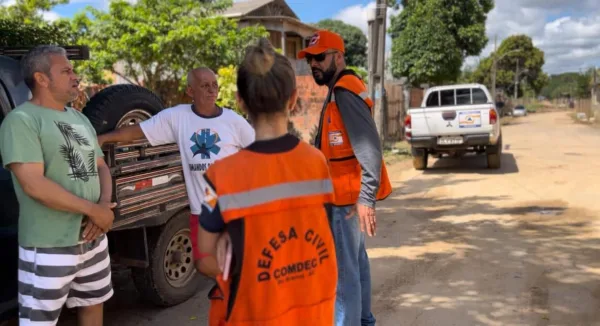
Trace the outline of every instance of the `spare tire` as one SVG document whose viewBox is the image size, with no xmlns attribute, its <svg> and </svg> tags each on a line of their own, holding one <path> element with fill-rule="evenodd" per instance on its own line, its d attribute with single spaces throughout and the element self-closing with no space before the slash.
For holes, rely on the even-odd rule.
<svg viewBox="0 0 600 326">
<path fill-rule="evenodd" d="M 124 126 L 135 124 L 148 119 L 152 116 L 158 113 L 164 108 L 164 104 L 160 98 L 150 90 L 140 86 L 127 84 L 120 84 L 107 87 L 93 96 L 83 109 L 82 113 L 87 116 L 98 135 L 105 133 Z"/>
</svg>

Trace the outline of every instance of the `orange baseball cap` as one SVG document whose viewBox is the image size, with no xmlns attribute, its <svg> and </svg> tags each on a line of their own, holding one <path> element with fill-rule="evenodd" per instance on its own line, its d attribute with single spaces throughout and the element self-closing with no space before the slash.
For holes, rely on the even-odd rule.
<svg viewBox="0 0 600 326">
<path fill-rule="evenodd" d="M 307 54 L 316 55 L 324 52 L 329 49 L 337 50 L 343 53 L 345 52 L 344 41 L 340 35 L 336 33 L 326 30 L 318 30 L 311 38 L 309 44 L 306 48 L 300 51 L 297 56 L 298 59 L 303 59 Z"/>
</svg>

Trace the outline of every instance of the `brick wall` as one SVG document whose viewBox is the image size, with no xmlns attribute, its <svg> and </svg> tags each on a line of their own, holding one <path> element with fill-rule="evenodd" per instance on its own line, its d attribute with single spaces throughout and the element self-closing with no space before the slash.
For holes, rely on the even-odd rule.
<svg viewBox="0 0 600 326">
<path fill-rule="evenodd" d="M 326 97 L 328 90 L 326 86 L 318 86 L 314 81 L 313 76 L 297 76 L 296 80 L 298 92 L 298 101 L 294 110 L 291 115 L 291 120 L 306 142 L 310 140 L 309 136 L 312 129 L 318 124 L 321 110 Z"/>
</svg>

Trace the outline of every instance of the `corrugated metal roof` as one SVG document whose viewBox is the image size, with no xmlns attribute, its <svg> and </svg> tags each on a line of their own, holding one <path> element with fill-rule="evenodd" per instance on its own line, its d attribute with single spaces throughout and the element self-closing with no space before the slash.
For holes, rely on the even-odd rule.
<svg viewBox="0 0 600 326">
<path fill-rule="evenodd" d="M 237 17 L 246 15 L 254 10 L 255 10 L 274 1 L 275 0 L 241 0 L 243 1 L 234 2 L 233 6 L 224 11 L 222 15 L 226 17 Z"/>
</svg>

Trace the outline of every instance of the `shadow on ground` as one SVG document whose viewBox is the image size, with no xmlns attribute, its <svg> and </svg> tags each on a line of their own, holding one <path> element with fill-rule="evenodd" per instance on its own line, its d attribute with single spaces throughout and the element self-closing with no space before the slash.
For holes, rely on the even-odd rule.
<svg viewBox="0 0 600 326">
<path fill-rule="evenodd" d="M 128 269 L 120 268 L 113 271 L 112 281 L 115 293 L 111 299 L 105 304 L 105 312 L 104 325 L 110 326 L 129 325 L 167 325 L 163 322 L 169 319 L 171 325 L 205 325 L 208 317 L 207 312 L 208 312 L 209 302 L 207 298 L 207 292 L 214 285 L 211 281 L 206 279 L 201 288 L 195 296 L 187 301 L 176 306 L 167 308 L 154 305 L 143 299 L 137 291 L 130 277 L 130 272 Z M 76 309 L 69 309 L 63 308 L 58 326 L 77 326 L 77 313 Z"/>
<path fill-rule="evenodd" d="M 384 281 L 374 280 L 373 297 L 374 312 L 381 325 L 573 325 L 600 325 L 600 237 L 597 231 L 597 213 L 578 208 L 568 207 L 566 203 L 558 201 L 523 202 L 510 206 L 498 206 L 499 200 L 508 197 L 476 196 L 449 199 L 423 198 L 409 195 L 386 200 L 379 215 L 377 238 L 368 239 L 369 253 L 373 274 L 388 275 Z M 438 184 L 457 182 L 443 176 L 437 179 Z M 404 185 L 396 193 L 410 192 L 411 185 Z M 397 223 L 402 223 L 402 227 L 392 227 Z"/>
<path fill-rule="evenodd" d="M 432 166 L 424 171 L 425 174 L 442 174 L 465 173 L 488 175 L 501 174 L 512 174 L 520 172 L 517 163 L 517 162 L 513 154 L 509 153 L 502 153 L 501 160 L 501 169 L 487 169 L 487 159 L 485 155 L 466 155 L 460 158 L 446 157 L 436 160 Z"/>
</svg>

